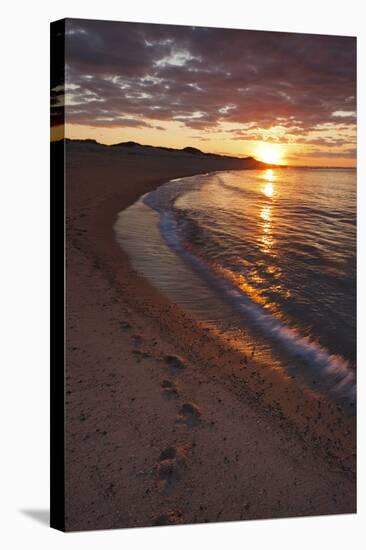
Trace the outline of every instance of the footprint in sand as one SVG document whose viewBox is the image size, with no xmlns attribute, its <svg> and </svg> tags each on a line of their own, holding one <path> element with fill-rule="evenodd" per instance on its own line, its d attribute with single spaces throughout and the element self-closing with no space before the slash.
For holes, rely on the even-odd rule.
<svg viewBox="0 0 366 550">
<path fill-rule="evenodd" d="M 143 359 L 150 358 L 151 356 L 148 352 L 138 349 L 134 349 L 133 348 L 132 353 L 136 358 L 138 363 L 140 363 Z"/>
<path fill-rule="evenodd" d="M 163 359 L 165 363 L 169 366 L 173 374 L 178 374 L 176 373 L 180 372 L 186 368 L 186 365 L 182 358 L 178 356 L 174 355 L 165 355 Z"/>
<path fill-rule="evenodd" d="M 169 399 L 173 398 L 173 399 L 177 398 L 179 394 L 176 385 L 172 382 L 168 380 L 163 380 L 161 386 L 163 389 L 163 396 Z"/>
<path fill-rule="evenodd" d="M 153 519 L 153 525 L 155 526 L 160 526 L 175 525 L 183 522 L 183 514 L 179 511 L 171 511 L 164 514 L 162 514 Z"/>
<path fill-rule="evenodd" d="M 135 346 L 139 346 L 143 343 L 143 339 L 140 335 L 136 334 L 133 334 L 131 337 Z"/>
<path fill-rule="evenodd" d="M 170 446 L 163 451 L 160 456 L 159 462 L 156 469 L 158 478 L 163 488 L 164 492 L 169 492 L 174 488 L 176 484 L 182 477 L 187 466 L 186 454 L 182 448 L 178 448 L 174 446 Z"/>
<path fill-rule="evenodd" d="M 122 330 L 127 331 L 132 329 L 130 328 L 132 328 L 130 323 L 125 321 L 121 321 L 120 324 L 121 331 Z"/>
<path fill-rule="evenodd" d="M 191 403 L 184 403 L 181 407 L 179 411 L 179 415 L 177 419 L 177 423 L 184 424 L 190 427 L 196 426 L 200 423 L 201 419 L 201 412 L 197 406 Z"/>
</svg>

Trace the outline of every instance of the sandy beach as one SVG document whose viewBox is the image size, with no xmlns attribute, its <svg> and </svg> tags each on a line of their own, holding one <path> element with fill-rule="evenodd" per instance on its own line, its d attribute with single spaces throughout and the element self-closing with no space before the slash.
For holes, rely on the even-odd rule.
<svg viewBox="0 0 366 550">
<path fill-rule="evenodd" d="M 144 154 L 133 150 L 69 142 L 66 147 L 66 220 L 67 238 L 66 261 L 66 530 L 96 529 L 313 515 L 351 513 L 356 511 L 355 458 L 355 418 L 312 388 L 301 387 L 293 378 L 257 362 L 249 340 L 247 359 L 201 330 L 197 323 L 165 298 L 131 268 L 128 258 L 116 241 L 113 228 L 118 213 L 133 203 L 143 194 L 171 179 L 215 170 L 240 169 L 244 165 L 237 159 L 200 157 L 193 154 L 158 151 Z"/>
</svg>

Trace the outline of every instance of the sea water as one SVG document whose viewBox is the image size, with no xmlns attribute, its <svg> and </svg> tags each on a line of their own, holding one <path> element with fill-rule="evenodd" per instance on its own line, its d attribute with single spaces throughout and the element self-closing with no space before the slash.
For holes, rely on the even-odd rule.
<svg viewBox="0 0 366 550">
<path fill-rule="evenodd" d="M 263 362 L 286 369 L 308 382 L 316 377 L 321 386 L 343 399 L 354 400 L 355 389 L 356 341 L 356 172 L 352 169 L 279 168 L 271 170 L 249 170 L 218 172 L 170 181 L 145 196 L 119 215 L 115 228 L 117 240 L 129 255 L 133 266 L 179 306 L 218 334 L 227 334 L 239 349 L 247 330 L 256 342 L 257 353 Z"/>
</svg>

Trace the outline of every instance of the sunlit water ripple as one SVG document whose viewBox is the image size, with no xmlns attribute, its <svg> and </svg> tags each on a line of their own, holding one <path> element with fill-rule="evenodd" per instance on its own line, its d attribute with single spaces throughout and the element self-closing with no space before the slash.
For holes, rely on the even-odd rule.
<svg viewBox="0 0 366 550">
<path fill-rule="evenodd" d="M 353 401 L 355 388 L 356 340 L 356 175 L 353 169 L 290 169 L 234 171 L 214 173 L 175 180 L 160 187 L 120 214 L 115 227 L 117 239 L 130 256 L 134 267 L 150 279 L 155 286 L 202 322 L 222 333 L 234 334 L 239 348 L 241 330 L 249 324 L 255 337 L 261 340 L 262 359 L 271 352 L 286 368 L 313 379 L 315 375 L 326 389 Z"/>
</svg>

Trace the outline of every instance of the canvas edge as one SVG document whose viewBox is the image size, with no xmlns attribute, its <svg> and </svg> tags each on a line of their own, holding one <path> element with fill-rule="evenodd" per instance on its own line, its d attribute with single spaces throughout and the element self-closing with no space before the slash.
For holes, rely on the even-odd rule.
<svg viewBox="0 0 366 550">
<path fill-rule="evenodd" d="M 50 287 L 50 454 L 50 526 L 61 531 L 66 531 L 65 504 L 65 440 L 64 421 L 65 407 L 64 398 L 65 394 L 64 349 L 64 318 L 65 310 L 64 301 L 65 267 L 64 247 L 65 243 L 64 236 L 65 223 L 64 218 L 64 204 L 65 200 L 64 191 L 64 139 L 57 142 L 51 142 L 50 147 L 50 256 L 51 260 L 50 269 L 51 282 Z M 50 89 L 55 88 L 55 83 L 64 85 L 65 75 L 65 19 L 50 23 Z M 64 105 L 60 110 L 61 114 L 60 119 L 61 125 L 64 129 Z M 52 112 L 50 123 L 52 127 Z"/>
</svg>

